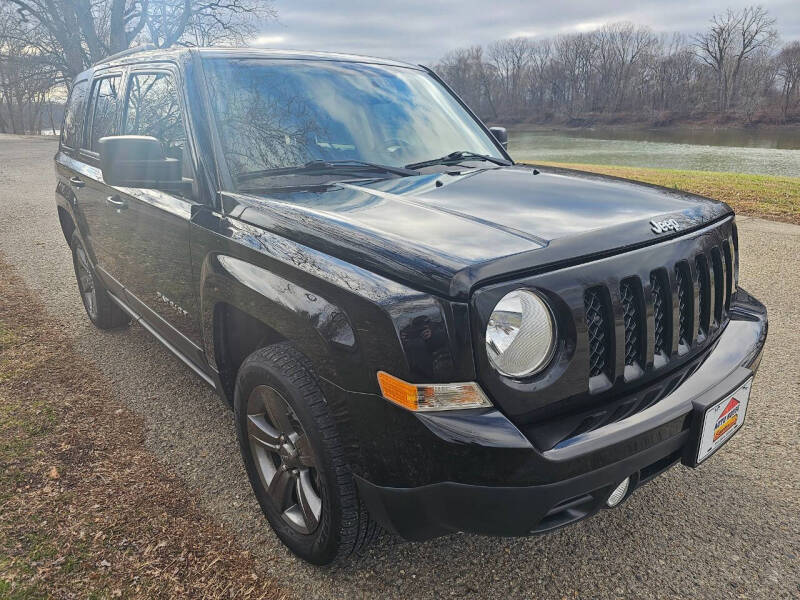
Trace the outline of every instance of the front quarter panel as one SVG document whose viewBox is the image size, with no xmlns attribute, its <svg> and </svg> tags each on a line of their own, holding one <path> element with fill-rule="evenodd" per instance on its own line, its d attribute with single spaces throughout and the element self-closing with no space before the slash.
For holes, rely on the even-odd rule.
<svg viewBox="0 0 800 600">
<path fill-rule="evenodd" d="M 297 346 L 312 362 L 319 376 L 346 390 L 373 393 L 378 392 L 376 372 L 382 369 L 414 382 L 470 380 L 475 376 L 468 336 L 469 324 L 467 307 L 416 290 L 270 232 L 206 210 L 194 219 L 192 238 L 193 264 L 198 265 L 204 336 L 208 361 L 215 367 L 214 322 L 215 307 L 222 301 L 255 318 Z"/>
</svg>

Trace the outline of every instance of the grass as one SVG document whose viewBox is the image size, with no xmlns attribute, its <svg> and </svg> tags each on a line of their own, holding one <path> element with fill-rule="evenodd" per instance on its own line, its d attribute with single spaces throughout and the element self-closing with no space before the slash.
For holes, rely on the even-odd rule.
<svg viewBox="0 0 800 600">
<path fill-rule="evenodd" d="M 648 168 L 571 163 L 536 163 L 543 165 L 574 169 L 640 181 L 705 196 L 726 202 L 739 214 L 754 216 L 797 224 L 800 224 L 800 177 L 790 177 L 731 173 Z"/>
<path fill-rule="evenodd" d="M 47 314 L 11 269 L 0 260 L 0 525 L 0 599 L 31 600 L 41 598 L 207 598 L 279 599 L 286 596 L 266 571 L 270 567 L 239 546 L 234 538 L 199 507 L 193 495 L 143 447 L 144 431 L 140 419 L 117 403 L 109 392 L 111 385 L 71 347 L 61 324 Z"/>
</svg>

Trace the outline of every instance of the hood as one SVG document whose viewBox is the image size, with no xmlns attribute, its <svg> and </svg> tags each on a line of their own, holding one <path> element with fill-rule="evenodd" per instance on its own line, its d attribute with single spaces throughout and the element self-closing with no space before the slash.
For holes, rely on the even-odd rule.
<svg viewBox="0 0 800 600">
<path fill-rule="evenodd" d="M 262 227 L 420 289 L 450 297 L 465 299 L 474 287 L 486 280 L 542 268 L 661 241 L 701 227 L 732 212 L 724 203 L 659 187 L 608 177 L 545 167 L 536 175 L 532 168 L 516 166 L 455 171 L 400 178 L 354 181 L 303 192 L 271 193 L 267 196 L 228 196 L 228 201 L 243 204 L 234 213 L 243 221 Z M 650 222 L 670 221 L 673 225 L 657 233 Z"/>
</svg>

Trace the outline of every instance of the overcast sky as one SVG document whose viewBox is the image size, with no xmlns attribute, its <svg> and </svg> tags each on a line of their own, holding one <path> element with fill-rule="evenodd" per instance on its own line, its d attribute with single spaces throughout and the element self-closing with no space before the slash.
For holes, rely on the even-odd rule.
<svg viewBox="0 0 800 600">
<path fill-rule="evenodd" d="M 591 30 L 609 22 L 625 20 L 648 25 L 658 32 L 680 31 L 691 34 L 703 29 L 714 12 L 723 12 L 728 6 L 741 7 L 752 3 L 721 0 L 698 2 L 682 0 L 559 0 L 544 2 L 518 0 L 501 2 L 486 0 L 408 0 L 392 3 L 375 0 L 273 0 L 278 12 L 278 21 L 264 26 L 259 44 L 267 47 L 351 52 L 431 64 L 449 50 L 478 43 L 485 44 L 497 39 L 519 36 L 547 36 L 559 33 Z M 800 0 L 768 0 L 761 3 L 776 20 L 782 41 L 800 39 Z"/>
</svg>

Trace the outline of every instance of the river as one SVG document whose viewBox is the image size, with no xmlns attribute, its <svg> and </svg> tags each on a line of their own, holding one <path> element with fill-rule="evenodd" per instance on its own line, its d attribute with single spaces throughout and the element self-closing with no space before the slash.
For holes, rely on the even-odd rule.
<svg viewBox="0 0 800 600">
<path fill-rule="evenodd" d="M 730 172 L 800 177 L 800 128 L 750 129 L 725 128 L 711 129 L 666 128 L 661 129 L 582 129 L 552 130 L 510 129 L 509 134 L 509 150 L 514 160 L 536 162 L 560 162 Z"/>
</svg>

